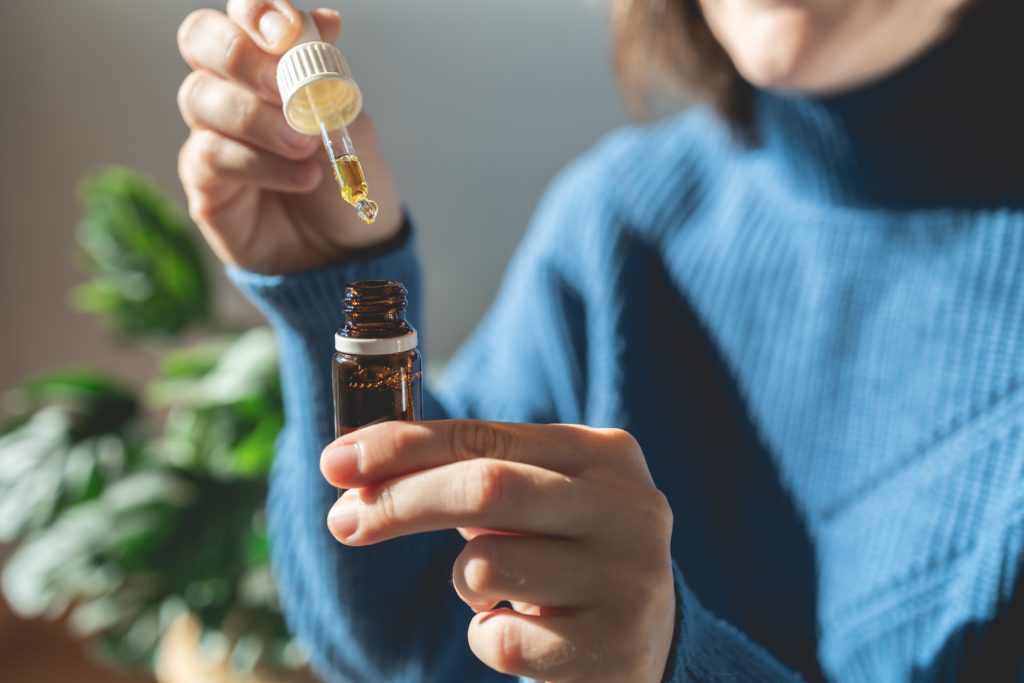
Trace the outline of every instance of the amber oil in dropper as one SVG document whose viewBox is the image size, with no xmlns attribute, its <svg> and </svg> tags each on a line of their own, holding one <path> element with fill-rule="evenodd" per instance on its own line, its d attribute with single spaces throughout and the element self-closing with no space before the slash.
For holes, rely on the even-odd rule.
<svg viewBox="0 0 1024 683">
<path fill-rule="evenodd" d="M 345 123 L 337 114 L 340 106 L 336 100 L 338 93 L 330 81 L 310 83 L 305 89 L 309 110 L 318 126 L 324 147 L 332 167 L 332 171 L 342 198 L 355 209 L 357 214 L 364 223 L 373 224 L 379 211 L 379 205 L 369 197 L 369 186 L 359 158 L 356 154 Z"/>
<path fill-rule="evenodd" d="M 354 155 L 346 154 L 335 159 L 333 163 L 334 174 L 343 199 L 352 206 L 357 206 L 359 202 L 368 199 L 368 185 L 359 159 Z"/>
</svg>

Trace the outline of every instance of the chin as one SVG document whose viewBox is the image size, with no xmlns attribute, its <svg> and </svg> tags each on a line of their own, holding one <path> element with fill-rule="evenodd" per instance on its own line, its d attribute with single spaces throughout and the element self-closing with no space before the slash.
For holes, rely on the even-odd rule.
<svg viewBox="0 0 1024 683">
<path fill-rule="evenodd" d="M 803 90 L 815 87 L 808 73 L 809 56 L 812 51 L 812 22 L 810 13 L 805 6 L 786 3 L 752 3 L 748 0 L 706 3 L 705 15 L 713 33 L 727 51 L 741 75 L 754 86 L 767 89 Z"/>
<path fill-rule="evenodd" d="M 759 55 L 744 55 L 745 58 L 734 58 L 734 62 L 740 74 L 750 83 L 757 88 L 775 90 L 802 90 L 807 89 L 808 85 L 802 75 L 800 60 L 796 59 L 780 59 L 779 54 Z"/>
<path fill-rule="evenodd" d="M 963 6 L 965 0 L 780 0 L 699 0 L 710 29 L 744 78 L 754 86 L 764 89 L 798 92 L 814 95 L 831 95 L 863 86 L 901 67 L 953 30 L 956 9 Z"/>
</svg>

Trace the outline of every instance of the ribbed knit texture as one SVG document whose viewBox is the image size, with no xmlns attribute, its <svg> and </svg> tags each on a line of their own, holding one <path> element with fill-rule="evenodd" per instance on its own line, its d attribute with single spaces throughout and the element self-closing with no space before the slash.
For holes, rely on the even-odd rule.
<svg viewBox="0 0 1024 683">
<path fill-rule="evenodd" d="M 740 144 L 714 114 L 700 109 L 661 124 L 618 131 L 564 172 L 548 191 L 489 314 L 450 366 L 428 413 L 506 420 L 578 422 L 629 429 L 642 445 L 656 482 L 674 507 L 679 623 L 666 681 L 1003 681 L 1024 677 L 1024 198 L 1024 114 L 1019 87 L 1008 94 L 981 80 L 975 43 L 957 37 L 899 74 L 856 93 L 822 100 L 759 94 L 755 143 Z M 463 683 L 506 680 L 475 661 L 464 640 L 470 614 L 449 585 L 451 565 L 462 541 L 453 531 L 352 549 L 334 542 L 324 525 L 334 494 L 318 473 L 319 450 L 332 438 L 329 363 L 344 283 L 377 276 L 402 280 L 409 287 L 413 322 L 429 337 L 419 317 L 419 275 L 411 241 L 388 256 L 294 276 L 262 276 L 232 268 L 231 276 L 266 312 L 279 336 L 288 420 L 275 465 L 269 506 L 275 570 L 291 626 L 309 646 L 325 681 Z"/>
</svg>

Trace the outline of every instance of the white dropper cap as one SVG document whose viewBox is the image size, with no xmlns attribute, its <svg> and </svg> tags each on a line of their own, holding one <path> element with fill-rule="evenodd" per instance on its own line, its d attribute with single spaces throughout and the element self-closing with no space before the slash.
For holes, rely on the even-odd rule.
<svg viewBox="0 0 1024 683">
<path fill-rule="evenodd" d="M 363 101 L 361 92 L 342 53 L 335 46 L 322 41 L 316 25 L 308 12 L 300 12 L 303 23 L 302 30 L 295 46 L 283 55 L 278 64 L 276 75 L 285 117 L 290 126 L 298 132 L 309 135 L 320 134 L 321 130 L 313 109 L 329 131 L 350 124 L 360 113 Z M 314 88 L 307 88 L 314 83 L 319 84 Z"/>
</svg>

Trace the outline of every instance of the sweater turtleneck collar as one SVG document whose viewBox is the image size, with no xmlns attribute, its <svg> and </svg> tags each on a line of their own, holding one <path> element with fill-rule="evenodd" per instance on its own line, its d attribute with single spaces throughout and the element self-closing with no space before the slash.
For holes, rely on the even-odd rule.
<svg viewBox="0 0 1024 683">
<path fill-rule="evenodd" d="M 868 208 L 951 207 L 978 207 L 1020 204 L 1024 197 L 1024 44 L 1019 34 L 1024 26 L 1024 1 L 991 0 L 999 11 L 979 11 L 964 18 L 959 30 L 897 73 L 860 89 L 824 98 L 760 91 L 755 96 L 755 129 L 758 153 L 763 154 L 775 177 L 804 199 Z"/>
</svg>

